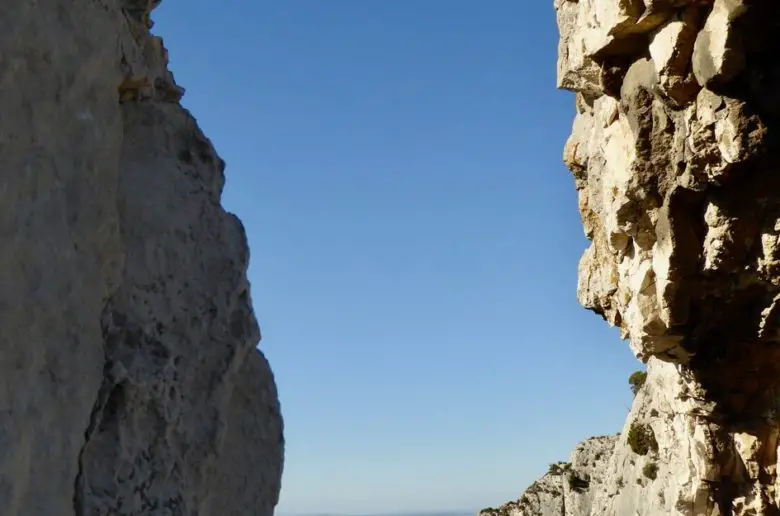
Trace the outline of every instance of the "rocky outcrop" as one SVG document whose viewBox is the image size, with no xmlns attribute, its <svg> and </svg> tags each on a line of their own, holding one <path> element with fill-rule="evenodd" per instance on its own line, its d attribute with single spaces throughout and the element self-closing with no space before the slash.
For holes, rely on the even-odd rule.
<svg viewBox="0 0 780 516">
<path fill-rule="evenodd" d="M 278 497 L 283 455 L 282 421 L 273 377 L 267 362 L 255 348 L 260 336 L 252 310 L 246 273 L 249 255 L 242 223 L 219 206 L 225 166 L 190 114 L 178 104 L 183 92 L 167 68 L 167 54 L 161 39 L 150 35 L 150 14 L 157 0 L 6 0 L 0 25 L 0 207 L 0 371 L 0 514 L 9 516 L 92 515 L 271 515 Z"/>
<path fill-rule="evenodd" d="M 770 0 L 555 0 L 560 34 L 558 86 L 576 92 L 576 116 L 563 158 L 574 175 L 583 227 L 591 243 L 579 264 L 579 302 L 619 328 L 638 358 L 648 364 L 648 379 L 634 406 L 607 468 L 604 488 L 595 491 L 591 509 L 564 513 L 603 515 L 780 515 L 780 478 L 778 474 L 780 324 L 780 132 L 780 37 L 780 3 Z M 636 448 L 637 438 L 654 446 Z M 643 479 L 638 467 L 653 473 Z"/>
<path fill-rule="evenodd" d="M 480 516 L 557 516 L 573 514 L 589 514 L 596 494 L 603 490 L 605 481 L 604 472 L 611 459 L 617 437 L 611 436 L 603 436 L 591 438 L 579 444 L 570 456 L 570 461 L 551 464 L 548 473 L 528 487 L 519 499 L 507 503 L 497 508 L 488 508 L 480 511 Z"/>
<path fill-rule="evenodd" d="M 505 503 L 497 508 L 490 507 L 481 510 L 478 516 L 528 516 L 532 515 L 545 516 L 558 516 L 565 514 L 563 493 L 564 485 L 562 473 L 552 471 L 543 476 L 528 487 L 519 499 Z M 554 466 L 564 469 L 569 465 L 562 463 Z"/>
</svg>

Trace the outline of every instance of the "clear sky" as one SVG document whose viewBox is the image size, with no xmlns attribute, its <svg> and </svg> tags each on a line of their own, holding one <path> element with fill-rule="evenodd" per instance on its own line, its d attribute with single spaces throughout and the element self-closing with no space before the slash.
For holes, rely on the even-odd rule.
<svg viewBox="0 0 780 516">
<path fill-rule="evenodd" d="M 618 333 L 576 303 L 576 263 L 587 244 L 579 220 L 573 179 L 560 160 L 574 114 L 573 95 L 555 90 L 556 31 L 552 0 L 192 0 L 165 0 L 155 16 L 157 33 L 164 36 L 177 80 L 188 90 L 184 100 L 228 164 L 224 204 L 244 220 L 252 252 L 250 274 L 255 307 L 263 332 L 262 347 L 275 369 L 286 425 L 287 455 L 279 513 L 323 512 L 346 513 L 415 510 L 471 510 L 512 500 L 552 462 L 566 459 L 576 443 L 589 436 L 619 432 L 630 405 L 629 374 L 639 367 Z"/>
</svg>

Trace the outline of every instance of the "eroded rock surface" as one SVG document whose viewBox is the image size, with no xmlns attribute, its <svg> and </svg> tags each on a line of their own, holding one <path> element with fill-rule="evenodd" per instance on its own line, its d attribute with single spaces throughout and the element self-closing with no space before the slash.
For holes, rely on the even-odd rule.
<svg viewBox="0 0 780 516">
<path fill-rule="evenodd" d="M 190 515 L 271 515 L 278 498 L 283 458 L 282 421 L 273 377 L 267 362 L 255 348 L 260 336 L 252 310 L 246 274 L 249 255 L 242 223 L 219 206 L 225 166 L 190 114 L 178 104 L 183 92 L 167 68 L 167 54 L 161 39 L 151 35 L 150 13 L 157 0 L 6 0 L 0 20 L 0 238 L 0 371 L 0 514 L 9 516 Z"/>
<path fill-rule="evenodd" d="M 480 511 L 480 516 L 557 516 L 573 514 L 589 514 L 596 494 L 603 490 L 606 479 L 604 474 L 611 458 L 617 438 L 613 436 L 591 437 L 579 444 L 572 453 L 569 461 L 550 465 L 548 473 L 528 487 L 520 497 L 497 508 L 488 508 Z"/>
<path fill-rule="evenodd" d="M 572 515 L 780 515 L 780 480 L 778 473 L 780 338 L 780 133 L 780 2 L 767 0 L 555 0 L 560 36 L 558 86 L 576 93 L 576 116 L 563 159 L 574 175 L 584 231 L 592 243 L 580 261 L 578 295 L 582 304 L 619 328 L 638 358 L 649 365 L 647 385 L 638 395 L 605 474 L 605 485 L 593 492 L 592 507 L 563 512 Z M 638 429 L 653 437 L 654 447 L 639 454 L 630 444 Z"/>
</svg>

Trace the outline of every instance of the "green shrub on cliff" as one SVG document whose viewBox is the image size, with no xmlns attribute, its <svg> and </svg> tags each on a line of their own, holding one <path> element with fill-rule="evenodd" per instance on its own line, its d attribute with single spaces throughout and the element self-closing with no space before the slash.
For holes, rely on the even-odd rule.
<svg viewBox="0 0 780 516">
<path fill-rule="evenodd" d="M 654 452 L 658 450 L 658 445 L 652 428 L 648 425 L 634 422 L 631 426 L 628 433 L 627 441 L 633 452 L 639 455 L 647 455 L 650 451 Z"/>
<path fill-rule="evenodd" d="M 583 492 L 589 488 L 590 482 L 589 478 L 583 478 L 573 471 L 568 473 L 568 484 L 571 490 L 579 493 Z"/>
<path fill-rule="evenodd" d="M 629 377 L 628 382 L 633 393 L 635 397 L 637 394 L 645 384 L 647 376 L 647 372 L 643 371 L 636 371 Z"/>
<path fill-rule="evenodd" d="M 643 466 L 643 472 L 644 476 L 651 480 L 655 480 L 657 477 L 658 467 L 655 462 L 649 462 Z"/>
</svg>

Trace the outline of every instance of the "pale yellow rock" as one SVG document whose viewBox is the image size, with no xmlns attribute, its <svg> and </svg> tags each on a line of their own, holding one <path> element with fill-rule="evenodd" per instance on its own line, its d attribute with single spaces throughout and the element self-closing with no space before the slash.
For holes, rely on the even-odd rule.
<svg viewBox="0 0 780 516">
<path fill-rule="evenodd" d="M 742 432 L 744 433 L 734 433 L 734 443 L 736 450 L 744 464 L 746 473 L 750 479 L 758 479 L 760 470 L 760 466 L 759 461 L 761 458 L 759 454 L 761 450 L 762 443 L 759 441 L 758 436 Z"/>
<path fill-rule="evenodd" d="M 680 46 L 686 31 L 686 25 L 684 21 L 679 19 L 675 19 L 668 22 L 660 28 L 652 35 L 649 47 L 650 55 L 656 67 L 658 74 L 662 75 L 670 73 L 681 75 L 688 64 L 689 58 L 685 53 L 681 51 Z"/>
<path fill-rule="evenodd" d="M 718 269 L 722 263 L 723 255 L 726 251 L 727 244 L 731 237 L 732 232 L 731 221 L 726 217 L 718 204 L 710 202 L 705 209 L 704 220 L 708 229 L 705 237 L 704 254 L 704 270 L 709 271 L 714 271 Z"/>
<path fill-rule="evenodd" d="M 749 2 L 740 0 L 623 2 L 614 0 L 556 1 L 561 41 L 558 84 L 577 91 L 576 119 L 563 155 L 575 178 L 580 213 L 590 245 L 579 262 L 578 301 L 619 328 L 634 354 L 648 365 L 647 381 L 638 394 L 602 475 L 582 493 L 588 503 L 538 508 L 536 513 L 569 516 L 774 516 L 780 511 L 780 479 L 778 475 L 778 435 L 780 431 L 780 254 L 780 128 L 777 123 L 780 65 L 777 35 L 780 2 Z M 658 451 L 636 448 L 636 427 L 652 432 Z"/>
<path fill-rule="evenodd" d="M 558 25 L 567 28 L 562 33 L 558 49 L 557 78 L 557 87 L 585 93 L 589 95 L 598 95 L 602 93 L 600 77 L 601 71 L 600 66 L 587 55 L 584 40 L 577 28 L 581 22 L 580 18 L 582 11 L 580 3 L 567 0 L 557 0 L 555 6 Z"/>
<path fill-rule="evenodd" d="M 696 117 L 699 122 L 704 125 L 709 125 L 715 123 L 717 119 L 716 114 L 723 105 L 724 103 L 722 97 L 705 88 L 701 90 L 696 99 Z"/>
<path fill-rule="evenodd" d="M 624 37 L 637 31 L 636 25 L 644 8 L 641 0 L 580 0 L 580 16 L 585 17 L 587 30 L 583 34 L 586 55 L 592 56 L 601 52 Z"/>
<path fill-rule="evenodd" d="M 731 80 L 735 75 L 741 71 L 745 64 L 742 46 L 739 39 L 735 34 L 734 23 L 747 9 L 744 0 L 714 0 L 713 8 L 696 39 L 692 58 L 693 72 L 700 85 L 707 87 L 713 84 L 723 84 Z"/>
<path fill-rule="evenodd" d="M 744 159 L 746 152 L 744 145 L 742 130 L 740 126 L 741 120 L 737 117 L 725 116 L 716 121 L 714 129 L 715 138 L 723 161 L 730 164 L 736 163 Z"/>
<path fill-rule="evenodd" d="M 689 68 L 699 24 L 698 8 L 695 6 L 684 11 L 681 16 L 676 16 L 652 33 L 649 46 L 650 55 L 659 77 L 659 89 L 668 98 L 679 104 L 687 102 L 695 95 L 698 88 L 694 81 L 689 80 Z"/>
</svg>

